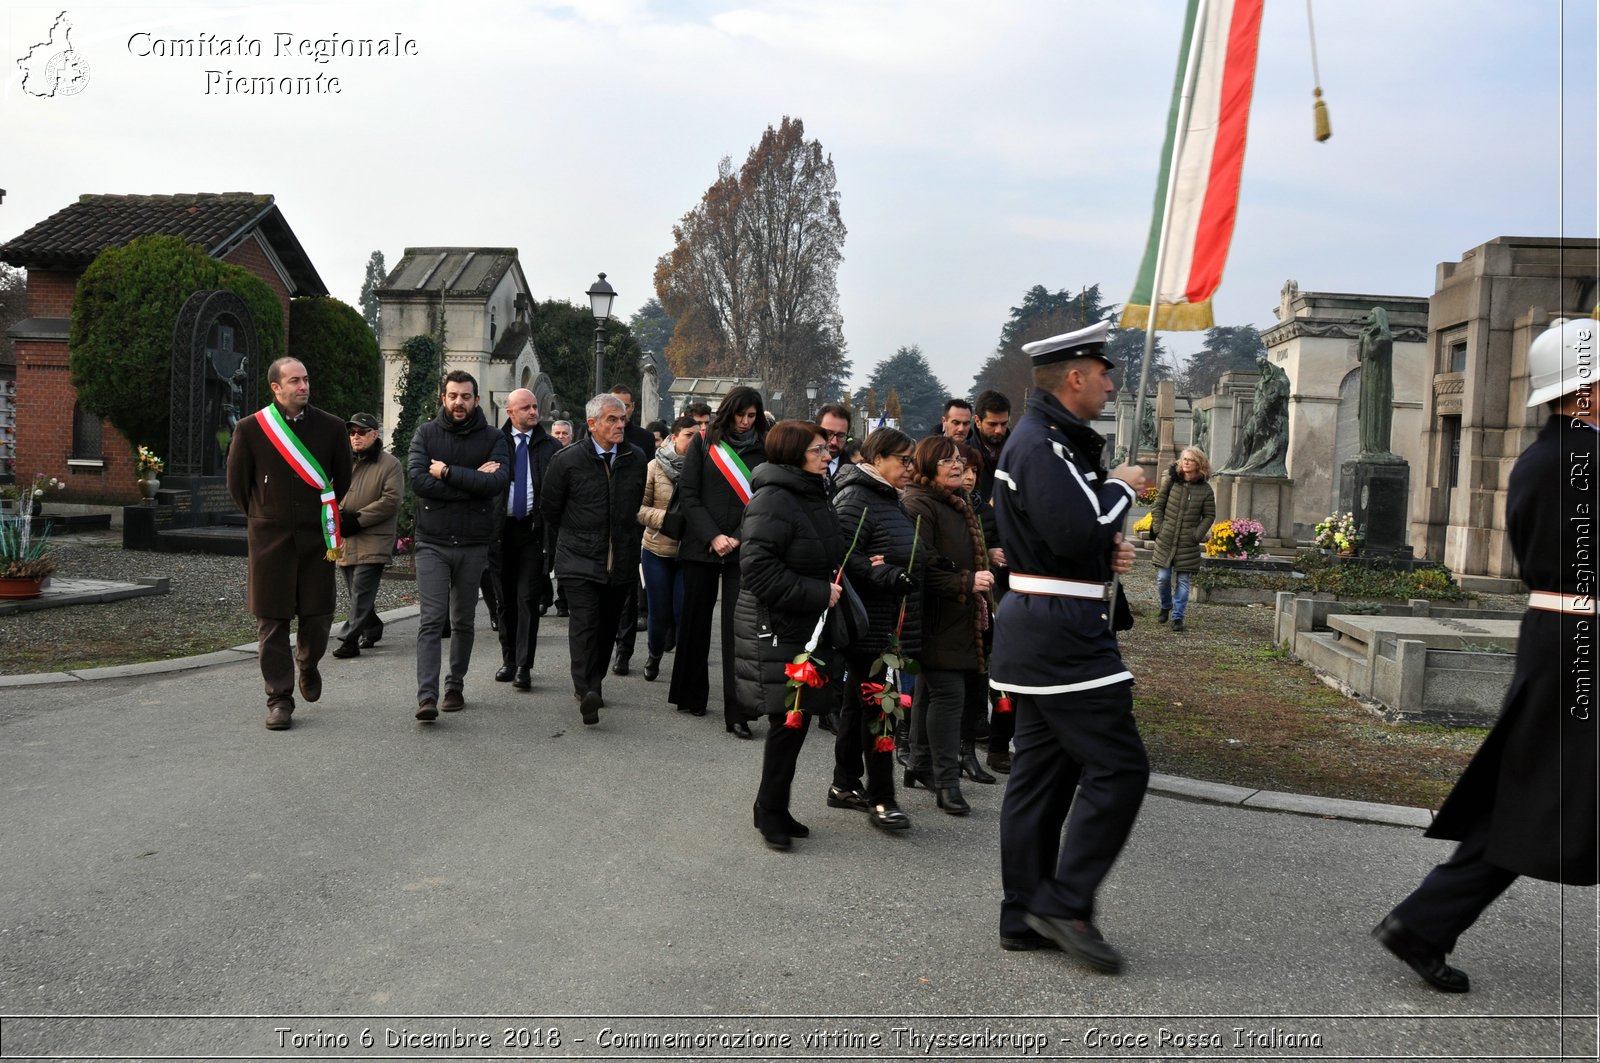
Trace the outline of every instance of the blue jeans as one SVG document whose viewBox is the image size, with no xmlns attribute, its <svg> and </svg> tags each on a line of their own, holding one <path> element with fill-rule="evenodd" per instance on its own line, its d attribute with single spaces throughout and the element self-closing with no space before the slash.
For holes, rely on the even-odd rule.
<svg viewBox="0 0 1600 1063">
<path fill-rule="evenodd" d="M 1191 580 L 1191 573 L 1184 571 L 1175 572 L 1171 567 L 1157 570 L 1157 588 L 1161 609 L 1171 611 L 1171 617 L 1174 621 L 1183 619 L 1190 592 Z M 1172 585 L 1174 573 L 1176 577 L 1176 594 L 1173 593 Z"/>
<path fill-rule="evenodd" d="M 677 559 L 662 557 L 644 549 L 641 558 L 648 606 L 647 651 L 650 658 L 659 658 L 663 655 L 669 623 L 675 628 L 681 616 L 683 594 L 683 580 Z"/>
</svg>

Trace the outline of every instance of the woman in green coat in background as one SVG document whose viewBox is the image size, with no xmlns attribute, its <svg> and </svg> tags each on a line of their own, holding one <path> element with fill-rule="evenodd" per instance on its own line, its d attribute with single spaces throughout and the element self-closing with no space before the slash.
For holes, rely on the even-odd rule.
<svg viewBox="0 0 1600 1063">
<path fill-rule="evenodd" d="M 1190 591 L 1191 575 L 1198 570 L 1204 543 L 1208 540 L 1215 518 L 1214 494 L 1208 482 L 1211 466 L 1203 450 L 1189 446 L 1182 451 L 1177 462 L 1171 467 L 1152 508 L 1151 536 L 1155 544 L 1153 561 L 1157 567 L 1157 587 L 1160 603 L 1159 623 L 1166 623 L 1170 614 L 1173 631 L 1184 631 L 1184 616 Z"/>
</svg>

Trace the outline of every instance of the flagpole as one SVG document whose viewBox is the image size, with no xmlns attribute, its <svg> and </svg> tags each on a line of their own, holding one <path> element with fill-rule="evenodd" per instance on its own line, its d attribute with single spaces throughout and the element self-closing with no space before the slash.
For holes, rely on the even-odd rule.
<svg viewBox="0 0 1600 1063">
<path fill-rule="evenodd" d="M 1169 157 L 1166 192 L 1151 284 L 1149 311 L 1132 423 L 1132 438 L 1128 449 L 1127 464 L 1137 464 L 1143 410 L 1156 335 L 1156 326 L 1161 296 L 1162 271 L 1164 267 L 1170 228 L 1176 200 L 1177 174 L 1191 106 L 1208 9 L 1209 0 L 1196 0 L 1196 14 L 1188 49 L 1171 153 Z M 1120 576 L 1114 574 L 1110 594 L 1110 608 L 1107 612 L 1108 624 L 1114 626 L 1116 597 L 1120 584 Z M 1132 510 L 1131 505 L 1122 520 L 1122 534 L 1125 542 L 1128 532 L 1128 520 Z"/>
</svg>

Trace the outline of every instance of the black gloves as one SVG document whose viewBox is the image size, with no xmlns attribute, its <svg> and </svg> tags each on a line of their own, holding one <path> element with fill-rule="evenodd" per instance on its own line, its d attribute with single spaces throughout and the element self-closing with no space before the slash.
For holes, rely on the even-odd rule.
<svg viewBox="0 0 1600 1063">
<path fill-rule="evenodd" d="M 891 591 L 897 596 L 903 598 L 909 596 L 916 588 L 915 582 L 907 570 L 901 569 L 896 573 L 891 582 Z"/>
<path fill-rule="evenodd" d="M 356 514 L 346 511 L 341 511 L 340 528 L 340 533 L 343 538 L 353 535 L 361 529 L 359 518 Z"/>
</svg>

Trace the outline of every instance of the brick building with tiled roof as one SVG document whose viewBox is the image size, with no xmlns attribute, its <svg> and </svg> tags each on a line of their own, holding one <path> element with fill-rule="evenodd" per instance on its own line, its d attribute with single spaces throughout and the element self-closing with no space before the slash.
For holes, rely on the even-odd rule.
<svg viewBox="0 0 1600 1063">
<path fill-rule="evenodd" d="M 0 246 L 0 261 L 27 269 L 27 316 L 7 331 L 16 345 L 16 470 L 27 476 L 39 470 L 56 476 L 64 469 L 72 498 L 129 502 L 138 499 L 131 448 L 114 428 L 80 409 L 69 377 L 68 342 L 73 299 L 78 278 L 101 251 L 149 235 L 178 235 L 213 257 L 255 273 L 276 293 L 283 307 L 283 332 L 287 339 L 290 297 L 328 294 L 327 289 L 270 195 L 243 193 L 200 193 L 171 195 L 82 195 L 78 200 Z"/>
</svg>

